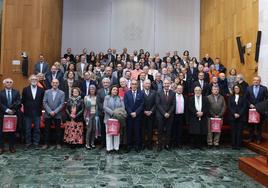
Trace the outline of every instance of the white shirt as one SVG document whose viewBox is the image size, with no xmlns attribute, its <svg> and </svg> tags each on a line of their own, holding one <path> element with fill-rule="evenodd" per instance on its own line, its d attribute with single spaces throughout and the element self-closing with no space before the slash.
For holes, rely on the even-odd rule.
<svg viewBox="0 0 268 188">
<path fill-rule="evenodd" d="M 37 86 L 35 86 L 35 87 L 31 85 L 31 90 L 33 98 L 35 101 L 37 90 Z"/>
<path fill-rule="evenodd" d="M 86 80 L 86 95 L 88 95 L 90 82 L 89 80 Z"/>
<path fill-rule="evenodd" d="M 149 93 L 149 90 L 145 90 L 145 93 L 148 97 Z"/>
<path fill-rule="evenodd" d="M 81 69 L 82 75 L 84 72 L 85 63 L 81 63 Z"/>
<path fill-rule="evenodd" d="M 238 94 L 235 94 L 235 103 L 238 104 L 239 96 Z"/>
<path fill-rule="evenodd" d="M 40 62 L 40 73 L 42 73 L 43 69 L 43 62 Z"/>
<path fill-rule="evenodd" d="M 184 112 L 184 98 L 182 94 L 180 94 L 176 93 L 176 114 L 183 114 Z M 179 104 L 179 99 L 180 97 L 180 102 L 182 103 Z M 180 104 L 180 112 L 179 110 L 179 106 Z"/>
<path fill-rule="evenodd" d="M 200 85 L 203 90 L 204 83 L 204 80 L 199 80 Z"/>
</svg>

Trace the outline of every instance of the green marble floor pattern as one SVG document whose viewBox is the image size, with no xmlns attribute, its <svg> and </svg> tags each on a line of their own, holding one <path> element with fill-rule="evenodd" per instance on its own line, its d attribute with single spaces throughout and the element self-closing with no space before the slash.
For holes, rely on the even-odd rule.
<svg viewBox="0 0 268 188">
<path fill-rule="evenodd" d="M 229 187 L 236 188 L 245 187 L 252 188 L 263 187 L 252 179 L 241 172 L 238 168 L 238 157 L 243 156 L 252 156 L 256 154 L 246 149 L 238 151 L 234 151 L 228 148 L 224 148 L 207 150 L 192 150 L 186 147 L 179 150 L 165 151 L 159 152 L 146 150 L 138 154 L 133 151 L 129 153 L 119 154 L 106 154 L 105 150 L 101 150 L 97 149 L 89 151 L 82 148 L 71 149 L 64 146 L 62 150 L 51 149 L 46 151 L 38 150 L 25 150 L 19 147 L 15 155 L 7 153 L 0 156 L 0 187 L 17 187 L 21 188 L 26 187 L 67 187 L 146 187 L 159 187 L 198 188 L 208 187 L 219 188 Z"/>
</svg>

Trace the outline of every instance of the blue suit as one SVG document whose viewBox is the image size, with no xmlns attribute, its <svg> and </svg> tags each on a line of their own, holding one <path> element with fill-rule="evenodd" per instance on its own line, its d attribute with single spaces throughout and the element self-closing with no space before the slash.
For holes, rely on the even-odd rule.
<svg viewBox="0 0 268 188">
<path fill-rule="evenodd" d="M 125 93 L 124 100 L 125 108 L 127 112 L 127 133 L 128 147 L 130 147 L 135 146 L 137 150 L 138 149 L 141 147 L 141 121 L 143 113 L 144 107 L 144 93 L 139 90 L 136 91 L 136 98 L 134 102 L 134 100 L 132 92 L 132 90 L 130 90 Z M 136 117 L 134 118 L 130 117 L 132 112 L 136 112 Z M 135 133 L 135 145 L 132 137 L 133 133 Z"/>
</svg>

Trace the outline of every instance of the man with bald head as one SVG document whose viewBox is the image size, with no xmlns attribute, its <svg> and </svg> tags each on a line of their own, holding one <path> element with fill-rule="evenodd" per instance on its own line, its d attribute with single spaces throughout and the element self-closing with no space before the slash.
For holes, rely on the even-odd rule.
<svg viewBox="0 0 268 188">
<path fill-rule="evenodd" d="M 165 149 L 169 150 L 170 148 L 171 131 L 174 117 L 175 105 L 176 104 L 175 99 L 175 92 L 170 89 L 171 83 L 170 79 L 165 79 L 163 82 L 163 90 L 157 93 L 156 98 L 156 105 L 157 109 L 156 114 L 156 119 L 158 123 L 158 136 L 159 134 L 158 140 L 159 144 L 158 147 L 158 151 L 161 151 L 165 146 Z"/>
<path fill-rule="evenodd" d="M 53 79 L 51 83 L 52 87 L 51 89 L 45 91 L 43 102 L 43 104 L 45 111 L 45 145 L 41 148 L 44 149 L 48 149 L 49 145 L 50 133 L 50 128 L 53 122 L 55 126 L 56 135 L 56 139 L 57 149 L 61 149 L 61 144 L 60 146 L 61 140 L 61 132 L 60 128 L 61 124 L 61 112 L 64 105 L 65 97 L 65 93 L 58 88 L 59 86 L 59 80 L 55 79 Z"/>
<path fill-rule="evenodd" d="M 7 78 L 3 80 L 4 89 L 0 91 L 0 155 L 3 154 L 4 150 L 3 131 L 3 124 L 4 116 L 7 115 L 18 115 L 18 112 L 21 105 L 19 91 L 13 89 L 13 81 L 11 78 Z M 5 133 L 8 135 L 9 149 L 11 153 L 15 153 L 16 151 L 14 145 L 15 147 L 15 132 L 8 132 L 10 133 Z"/>
</svg>

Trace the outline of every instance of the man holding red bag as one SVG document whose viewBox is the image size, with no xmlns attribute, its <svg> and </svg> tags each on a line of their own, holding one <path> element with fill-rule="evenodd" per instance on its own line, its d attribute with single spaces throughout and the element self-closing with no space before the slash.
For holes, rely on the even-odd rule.
<svg viewBox="0 0 268 188">
<path fill-rule="evenodd" d="M 11 121 L 16 123 L 16 116 L 12 116 L 17 114 L 18 112 L 21 104 L 19 91 L 13 89 L 13 81 L 11 78 L 7 78 L 3 80 L 4 89 L 0 91 L 0 155 L 3 154 L 4 150 L 3 133 L 3 128 L 5 120 L 5 116 L 7 115 L 11 115 L 12 117 Z M 16 130 L 6 133 L 8 136 L 9 145 L 9 149 L 11 153 L 15 153 L 16 152 L 15 147 L 15 134 Z"/>
</svg>

